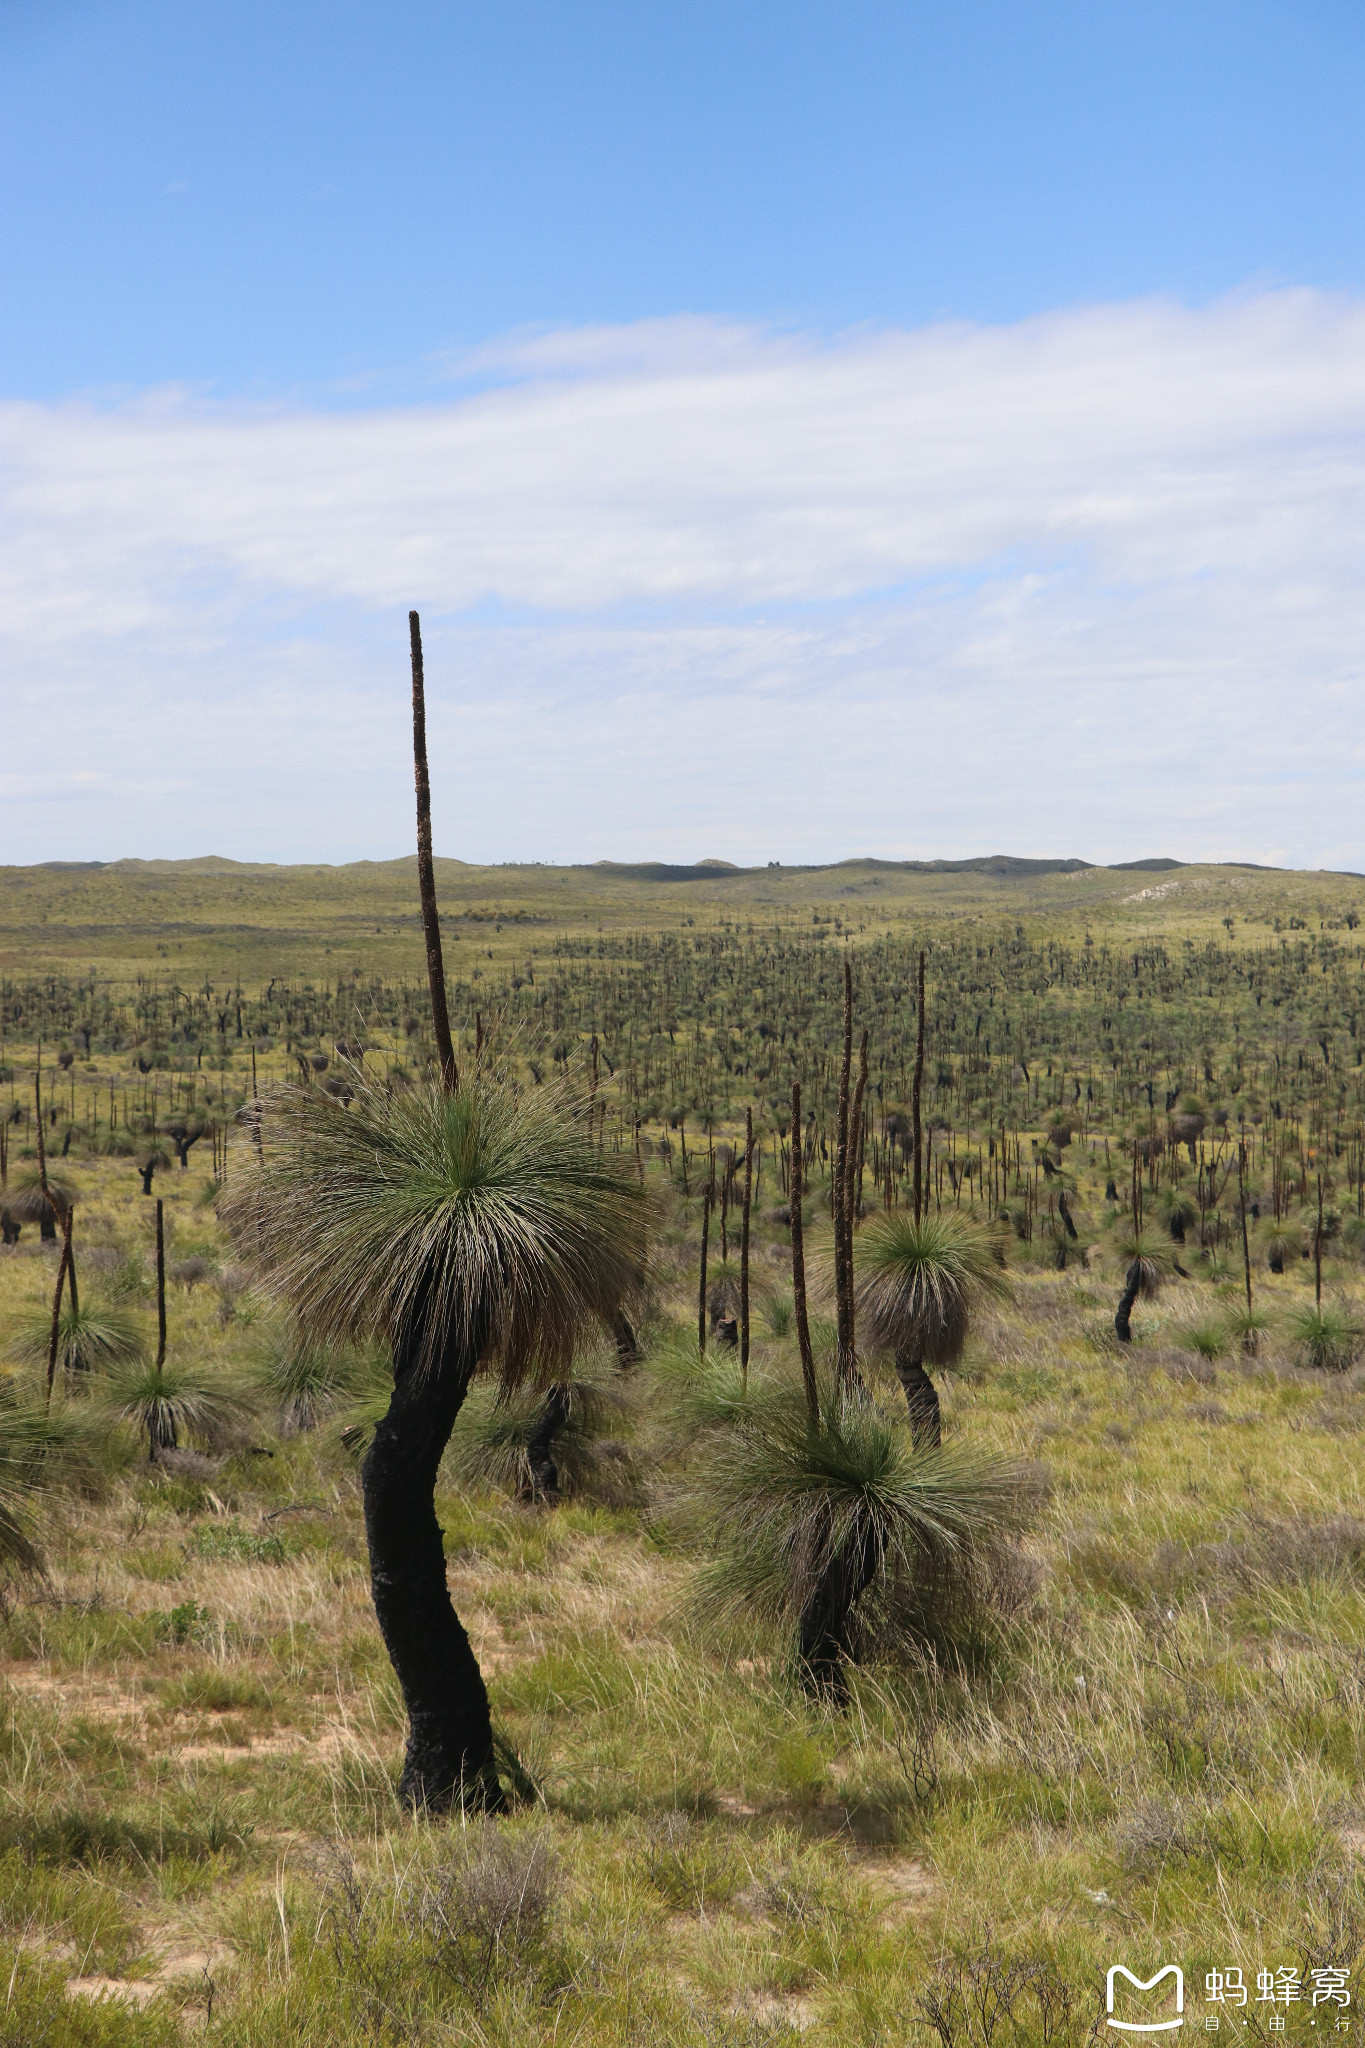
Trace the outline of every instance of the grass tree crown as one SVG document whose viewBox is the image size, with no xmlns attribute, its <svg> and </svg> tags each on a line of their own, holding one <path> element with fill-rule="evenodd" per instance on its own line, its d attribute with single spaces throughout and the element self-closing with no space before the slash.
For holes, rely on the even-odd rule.
<svg viewBox="0 0 1365 2048">
<path fill-rule="evenodd" d="M 860 1326 L 874 1342 L 915 1355 L 930 1364 L 952 1364 L 960 1357 L 966 1338 L 971 1310 L 982 1300 L 1009 1296 L 1009 1281 L 1001 1263 L 998 1238 L 990 1230 L 955 1213 L 926 1212 L 918 1222 L 909 1211 L 891 1211 L 868 1223 L 858 1238 L 857 1308 Z"/>
<path fill-rule="evenodd" d="M 646 1247 L 647 1199 L 637 1179 L 596 1143 L 587 1117 L 564 1086 L 521 1091 L 496 1074 L 475 1070 L 448 1093 L 435 1079 L 396 1089 L 367 1072 L 356 1073 L 349 1105 L 312 1086 L 286 1086 L 270 1096 L 262 1107 L 259 1147 L 230 1190 L 221 1212 L 265 1286 L 319 1341 L 340 1342 L 376 1337 L 417 1347 L 420 1365 L 434 1368 L 451 1346 L 498 1359 L 506 1382 L 566 1372 L 582 1330 L 609 1319 L 642 1282 Z"/>
</svg>

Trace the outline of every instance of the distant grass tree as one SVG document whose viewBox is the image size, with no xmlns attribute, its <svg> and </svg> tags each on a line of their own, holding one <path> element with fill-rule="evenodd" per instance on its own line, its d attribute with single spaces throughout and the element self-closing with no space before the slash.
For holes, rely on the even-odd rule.
<svg viewBox="0 0 1365 2048">
<path fill-rule="evenodd" d="M 58 1313 L 56 1367 L 68 1373 L 92 1373 L 140 1359 L 146 1350 L 144 1336 L 135 1318 L 117 1303 L 68 1298 Z M 40 1366 L 47 1362 L 51 1343 L 52 1317 L 48 1308 L 36 1309 L 20 1320 L 9 1353 L 19 1362 Z"/>
<path fill-rule="evenodd" d="M 1120 1343 L 1131 1342 L 1131 1314 L 1138 1299 L 1154 1299 L 1176 1268 L 1174 1253 L 1169 1240 L 1131 1228 L 1119 1233 L 1117 1247 L 1125 1269 L 1124 1285 L 1115 1315 L 1115 1331 Z"/>
<path fill-rule="evenodd" d="M 956 1363 L 963 1353 L 973 1307 L 986 1299 L 1006 1297 L 1010 1290 L 994 1235 L 956 1212 L 931 1212 L 926 1209 L 919 1220 L 901 1210 L 886 1214 L 866 1226 L 859 1239 L 857 1302 L 860 1323 L 873 1339 L 890 1350 L 905 1396 L 916 1441 L 931 1449 L 941 1443 L 940 1401 L 925 1364 L 944 1366 Z"/>
<path fill-rule="evenodd" d="M 201 1364 L 135 1356 L 113 1367 L 98 1385 L 98 1405 L 146 1438 L 149 1459 L 155 1459 L 160 1452 L 177 1450 L 186 1435 L 210 1441 L 223 1429 L 245 1420 L 253 1411 L 249 1393 L 221 1373 Z"/>
</svg>

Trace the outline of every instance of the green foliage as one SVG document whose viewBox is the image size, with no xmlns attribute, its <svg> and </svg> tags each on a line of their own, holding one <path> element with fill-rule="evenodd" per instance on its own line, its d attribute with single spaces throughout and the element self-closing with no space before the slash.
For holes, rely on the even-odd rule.
<svg viewBox="0 0 1365 2048">
<path fill-rule="evenodd" d="M 270 1320 L 252 1349 L 246 1379 L 263 1403 L 277 1410 L 284 1431 L 309 1430 L 349 1401 L 354 1402 L 391 1383 L 391 1367 L 381 1345 L 332 1345 L 317 1340 L 293 1321 Z"/>
<path fill-rule="evenodd" d="M 209 1443 L 225 1429 L 248 1418 L 253 1410 L 249 1394 L 224 1372 L 203 1364 L 169 1359 L 159 1366 L 143 1359 L 110 1369 L 95 1391 L 95 1401 L 111 1417 L 127 1423 L 148 1440 L 149 1453 L 176 1448 L 185 1434 Z"/>
<path fill-rule="evenodd" d="M 92 1469 L 95 1448 L 87 1418 L 74 1405 L 58 1400 L 49 1412 L 38 1399 L 25 1396 L 11 1384 L 0 1382 L 0 1568 L 7 1565 L 28 1571 L 41 1571 L 41 1559 L 34 1532 L 33 1511 L 56 1486 L 86 1477 Z"/>
<path fill-rule="evenodd" d="M 1301 1260 L 1304 1250 L 1304 1233 L 1301 1224 L 1286 1219 L 1272 1223 L 1264 1231 L 1260 1239 L 1260 1248 L 1269 1264 L 1281 1267 Z"/>
<path fill-rule="evenodd" d="M 1174 1249 L 1168 1241 L 1148 1230 L 1135 1231 L 1129 1220 L 1120 1224 L 1115 1234 L 1115 1247 L 1124 1269 L 1126 1285 L 1131 1285 L 1136 1278 L 1139 1296 L 1146 1301 L 1155 1298 L 1174 1271 L 1175 1259 Z"/>
<path fill-rule="evenodd" d="M 192 1600 L 177 1606 L 168 1613 L 154 1609 L 148 1617 L 155 1639 L 179 1646 L 205 1640 L 211 1636 L 213 1628 L 212 1618 L 207 1608 Z"/>
<path fill-rule="evenodd" d="M 1181 1346 L 1212 1362 L 1226 1355 L 1231 1346 L 1233 1335 L 1226 1319 L 1219 1317 L 1205 1317 L 1194 1323 L 1183 1326 L 1176 1332 L 1176 1341 Z"/>
<path fill-rule="evenodd" d="M 953 1211 L 926 1212 L 918 1224 L 910 1212 L 898 1211 L 872 1219 L 857 1239 L 857 1311 L 860 1327 L 875 1341 L 931 1364 L 952 1364 L 962 1355 L 972 1306 L 982 1299 L 1008 1297 L 1009 1284 L 1002 1265 L 1000 1240 L 994 1232 Z"/>
<path fill-rule="evenodd" d="M 568 1382 L 569 1410 L 567 1419 L 554 1435 L 550 1451 L 558 1471 L 560 1492 L 567 1497 L 583 1494 L 618 1501 L 633 1497 L 638 1490 L 638 1477 L 624 1439 L 629 1423 L 624 1393 L 618 1386 L 579 1377 Z M 528 1440 L 545 1404 L 542 1390 L 499 1390 L 485 1384 L 474 1387 L 461 1410 L 445 1461 L 451 1476 L 461 1485 L 492 1485 L 521 1496 L 530 1491 L 531 1475 L 527 1452 Z"/>
<path fill-rule="evenodd" d="M 794 1302 L 790 1291 L 773 1290 L 760 1297 L 759 1311 L 769 1336 L 780 1341 L 790 1335 L 794 1325 Z"/>
<path fill-rule="evenodd" d="M 781 1382 L 764 1389 L 729 1431 L 709 1432 L 679 1500 L 685 1521 L 706 1548 L 695 1595 L 698 1612 L 709 1620 L 743 1628 L 757 1620 L 789 1630 L 795 1626 L 835 1558 L 867 1557 L 871 1562 L 868 1607 L 879 1615 L 882 1635 L 919 1627 L 929 1613 L 950 1633 L 953 1619 L 975 1608 L 998 1540 L 1025 1520 L 1030 1502 L 1029 1484 L 1019 1467 L 979 1452 L 917 1450 L 907 1424 L 888 1416 L 871 1398 L 825 1390 L 819 1429 L 812 1428 L 800 1388 Z"/>
<path fill-rule="evenodd" d="M 75 1309 L 66 1294 L 58 1322 L 57 1367 L 68 1373 L 91 1373 L 140 1360 L 145 1354 L 145 1339 L 138 1321 L 117 1303 L 86 1296 Z M 20 1319 L 9 1353 L 19 1362 L 46 1368 L 50 1353 L 52 1319 L 50 1310 L 39 1308 Z"/>
<path fill-rule="evenodd" d="M 195 1533 L 192 1549 L 197 1557 L 242 1562 L 285 1563 L 291 1553 L 285 1538 L 275 1532 L 250 1529 L 233 1520 L 215 1520 L 200 1524 Z"/>
<path fill-rule="evenodd" d="M 423 1357 L 432 1362 L 451 1341 L 499 1355 L 509 1383 L 529 1373 L 563 1376 L 585 1323 L 605 1322 L 643 1277 L 645 1202 L 637 1178 L 599 1149 L 566 1093 L 552 1088 L 520 1093 L 485 1071 L 476 1071 L 449 1097 L 433 1082 L 393 1091 L 357 1070 L 350 1107 L 318 1089 L 290 1086 L 271 1096 L 264 1116 L 261 1155 L 230 1187 L 222 1208 L 247 1257 L 319 1342 L 420 1333 Z"/>
<path fill-rule="evenodd" d="M 1344 1373 L 1352 1365 L 1360 1340 L 1360 1328 L 1355 1318 L 1344 1305 L 1329 1302 L 1318 1306 L 1307 1305 L 1294 1311 L 1288 1319 L 1289 1332 L 1305 1365 L 1316 1370 Z"/>
</svg>

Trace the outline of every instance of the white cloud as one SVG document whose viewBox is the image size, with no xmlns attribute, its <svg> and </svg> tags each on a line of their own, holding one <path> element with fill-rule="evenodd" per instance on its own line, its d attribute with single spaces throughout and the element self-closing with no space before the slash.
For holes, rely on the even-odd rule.
<svg viewBox="0 0 1365 2048">
<path fill-rule="evenodd" d="M 444 849 L 477 858 L 718 853 L 738 858 L 1020 850 L 1120 857 L 1155 850 L 1365 866 L 1358 710 L 1365 622 L 1365 305 L 1296 291 L 1191 310 L 1157 302 L 1078 310 L 997 329 L 951 326 L 814 339 L 690 319 L 526 337 L 449 362 L 450 395 L 422 407 L 326 413 L 227 405 L 172 391 L 114 405 L 0 406 L 0 637 L 9 684 L 0 854 L 218 851 L 332 858 L 401 850 L 407 838 L 402 611 L 416 602 L 428 621 L 438 771 L 449 791 Z"/>
</svg>

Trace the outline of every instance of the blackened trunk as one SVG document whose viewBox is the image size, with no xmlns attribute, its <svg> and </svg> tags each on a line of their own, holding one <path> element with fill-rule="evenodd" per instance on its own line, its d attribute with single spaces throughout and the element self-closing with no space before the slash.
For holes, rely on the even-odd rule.
<svg viewBox="0 0 1365 2048">
<path fill-rule="evenodd" d="M 874 1557 L 871 1542 L 855 1540 L 830 1559 L 801 1616 L 799 1638 L 800 1669 L 806 1688 L 842 1703 L 848 1696 L 846 1665 L 851 1655 L 853 1618 L 857 1602 L 873 1577 Z"/>
<path fill-rule="evenodd" d="M 538 1502 L 555 1503 L 559 1498 L 558 1470 L 552 1454 L 552 1441 L 568 1420 L 570 1412 L 570 1393 L 567 1385 L 558 1382 L 549 1388 L 545 1403 L 528 1437 L 529 1497 Z"/>
<path fill-rule="evenodd" d="M 923 1210 L 922 1159 L 923 1148 L 921 1103 L 925 1045 L 925 955 L 921 949 L 918 957 L 917 970 L 917 1024 L 916 1053 L 912 1088 L 913 1164 L 913 1197 L 914 1219 L 917 1226 L 921 1221 Z"/>
<path fill-rule="evenodd" d="M 443 1086 L 451 1094 L 459 1084 L 448 1011 L 441 936 L 434 881 L 429 778 L 425 729 L 424 667 L 419 615 L 413 610 L 409 613 L 417 831 L 418 881 L 426 949 L 434 1034 Z"/>
<path fill-rule="evenodd" d="M 704 1358 L 706 1350 L 707 1327 L 706 1306 L 706 1290 L 710 1215 L 713 1189 L 709 1184 L 703 1199 L 698 1308 L 698 1334 L 699 1354 Z"/>
<path fill-rule="evenodd" d="M 398 1796 L 411 1808 L 442 1812 L 457 1803 L 500 1812 L 505 1804 L 496 1773 L 488 1698 L 480 1669 L 448 1594 L 442 1531 L 435 1513 L 434 1492 L 439 1465 L 477 1362 L 477 1347 L 451 1351 L 424 1370 L 415 1338 L 395 1347 L 395 1386 L 389 1409 L 378 1426 L 361 1470 L 374 1607 L 385 1646 L 398 1678 L 409 1717 L 409 1732 Z"/>
<path fill-rule="evenodd" d="M 158 1346 L 155 1365 L 159 1371 L 165 1360 L 167 1345 L 167 1334 L 165 1278 L 164 1208 L 162 1200 L 158 1199 L 156 1205 L 156 1234 L 155 1239 L 156 1291 L 158 1330 Z"/>
<path fill-rule="evenodd" d="M 919 1358 L 897 1352 L 894 1362 L 896 1371 L 906 1397 L 914 1442 L 919 1449 L 941 1449 L 941 1410 L 938 1392 Z"/>
<path fill-rule="evenodd" d="M 1130 1317 L 1138 1296 L 1140 1285 L 1140 1275 L 1135 1262 L 1129 1273 L 1123 1292 L 1120 1298 L 1114 1321 L 1115 1331 L 1120 1342 L 1127 1343 L 1131 1341 Z"/>
<path fill-rule="evenodd" d="M 741 1241 L 741 1266 L 740 1339 L 741 1369 L 746 1385 L 750 1350 L 750 1238 L 753 1183 L 753 1132 L 752 1107 L 746 1107 L 746 1139 L 744 1161 L 744 1184 Z"/>
<path fill-rule="evenodd" d="M 153 1178 L 156 1168 L 156 1161 L 148 1161 L 147 1166 L 138 1168 L 142 1181 L 142 1192 L 144 1196 L 151 1197 Z"/>
<path fill-rule="evenodd" d="M 808 1319 L 804 1255 L 804 1233 L 802 1179 L 801 1093 L 799 1083 L 793 1082 L 791 1093 L 791 1188 L 790 1215 L 794 1312 L 809 1421 L 812 1430 L 818 1430 L 820 1423 L 818 1392 Z"/>
<path fill-rule="evenodd" d="M 41 1212 L 39 1222 L 41 1240 L 45 1242 L 56 1242 L 56 1231 L 54 1214 L 49 1206 Z"/>
<path fill-rule="evenodd" d="M 850 1263 L 846 1238 L 849 1220 L 846 1192 L 849 1176 L 850 1098 L 852 1047 L 852 988 L 851 965 L 846 957 L 844 964 L 843 1042 L 838 1095 L 831 1196 L 834 1245 L 838 1362 L 841 1385 L 850 1385 L 854 1370 L 851 1302 L 849 1296 Z"/>
</svg>

